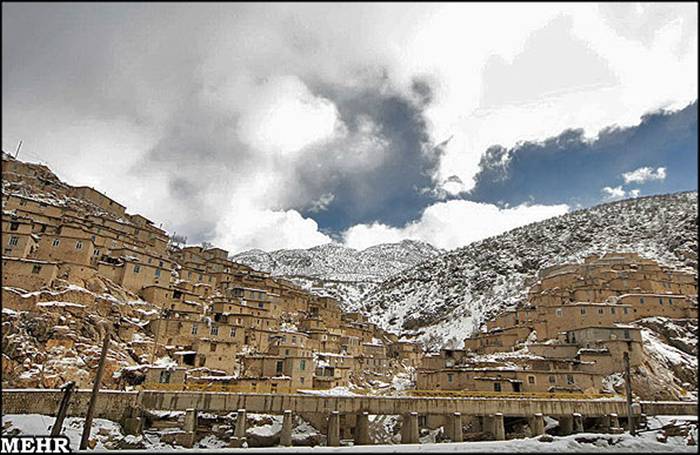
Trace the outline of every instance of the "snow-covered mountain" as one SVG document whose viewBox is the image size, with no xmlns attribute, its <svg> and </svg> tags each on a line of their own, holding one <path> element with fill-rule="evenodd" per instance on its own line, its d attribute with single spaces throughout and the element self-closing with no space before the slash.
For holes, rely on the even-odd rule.
<svg viewBox="0 0 700 455">
<path fill-rule="evenodd" d="M 424 342 L 428 348 L 435 349 L 443 345 L 461 346 L 463 338 L 471 334 L 487 318 L 515 304 L 525 296 L 539 269 L 551 265 L 580 261 L 589 254 L 613 251 L 633 251 L 667 265 L 687 269 L 697 275 L 698 224 L 697 219 L 697 191 L 639 198 L 600 205 L 518 228 L 446 253 L 424 262 L 391 277 L 362 296 L 361 310 L 372 320 L 384 328 Z"/>
<path fill-rule="evenodd" d="M 355 308 L 359 305 L 361 296 L 385 279 L 405 269 L 441 254 L 442 251 L 425 242 L 405 240 L 397 243 L 381 244 L 359 251 L 334 242 L 307 249 L 285 249 L 269 252 L 256 249 L 240 253 L 231 257 L 232 260 L 248 265 L 258 270 L 269 272 L 273 275 L 287 277 L 307 288 L 339 298 L 347 309 Z"/>
</svg>

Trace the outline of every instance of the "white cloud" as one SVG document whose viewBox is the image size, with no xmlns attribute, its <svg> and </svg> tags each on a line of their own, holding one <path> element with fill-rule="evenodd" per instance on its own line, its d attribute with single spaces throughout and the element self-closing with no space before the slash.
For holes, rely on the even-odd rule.
<svg viewBox="0 0 700 455">
<path fill-rule="evenodd" d="M 409 239 L 426 241 L 440 248 L 449 249 L 457 248 L 482 239 L 502 233 L 517 227 L 566 213 L 570 208 L 566 205 L 522 205 L 510 208 L 502 209 L 494 205 L 464 200 L 453 200 L 437 203 L 425 209 L 420 219 L 410 223 L 400 229 L 379 223 L 355 225 L 343 233 L 344 242 L 352 248 L 363 249 L 373 245 Z"/>
<path fill-rule="evenodd" d="M 18 138 L 73 182 L 94 184 L 131 208 L 181 230 L 204 216 L 217 218 L 221 199 L 254 199 L 249 209 L 238 214 L 259 214 L 268 223 L 293 227 L 305 240 L 286 239 L 292 244 L 312 243 L 323 238 L 287 208 L 307 206 L 323 194 L 306 189 L 289 171 L 291 160 L 307 158 L 306 151 L 329 141 L 338 156 L 328 174 L 372 168 L 385 158 L 379 129 L 368 123 L 357 137 L 344 138 L 345 130 L 334 102 L 318 94 L 315 88 L 358 87 L 380 84 L 383 92 L 416 100 L 412 87 L 416 77 L 430 82 L 431 100 L 423 112 L 431 140 L 436 143 L 451 137 L 434 179 L 451 195 L 472 188 L 482 153 L 491 145 L 513 146 L 519 140 L 540 140 L 572 127 L 582 127 L 591 138 L 604 126 L 638 124 L 641 114 L 660 107 L 678 108 L 697 98 L 697 8 L 693 5 L 654 6 L 644 5 L 631 11 L 610 12 L 594 4 L 511 4 L 505 16 L 501 7 L 483 4 L 345 4 L 329 9 L 327 5 L 305 4 L 246 5 L 240 9 L 223 5 L 150 6 L 98 11 L 94 20 L 89 10 L 62 10 L 69 25 L 87 23 L 97 30 L 65 27 L 33 27 L 4 15 L 4 22 L 58 47 L 39 46 L 18 38 L 2 52 L 10 78 L 3 83 L 3 149 L 14 149 Z M 148 170 L 150 179 L 127 177 L 128 169 L 153 148 L 172 124 L 216 136 L 219 148 L 253 148 L 235 169 L 197 169 L 198 155 L 211 153 L 208 140 L 192 141 L 192 161 L 183 161 L 193 179 L 200 170 L 212 207 L 185 211 L 177 197 L 169 197 L 168 178 L 158 166 Z M 533 74 L 548 72 L 542 86 L 518 85 L 496 104 L 482 105 L 486 64 L 495 57 L 506 71 L 517 63 Z M 582 45 L 608 68 L 615 82 L 590 76 L 585 67 L 570 67 L 559 77 L 547 55 L 571 55 L 570 65 L 575 65 Z M 573 17 L 569 27 L 556 33 L 545 48 L 528 40 L 564 15 Z M 253 233 L 234 239 L 229 231 L 239 222 L 233 212 L 225 210 L 230 229 L 220 219 L 218 237 L 248 244 Z M 366 225 L 367 237 L 420 232 Z M 255 193 L 240 182 L 250 177 L 268 182 Z M 66 134 L 74 126 L 98 123 L 104 125 L 82 134 Z M 205 122 L 197 124 L 188 110 L 206 110 Z M 456 53 L 454 43 L 469 43 L 469 47 Z M 180 114 L 186 121 L 171 121 Z M 261 246 L 272 241 L 261 237 Z"/>
<path fill-rule="evenodd" d="M 309 212 L 315 213 L 327 210 L 331 202 L 335 199 L 335 195 L 331 193 L 325 193 L 320 196 L 318 200 L 312 202 L 310 207 Z"/>
<path fill-rule="evenodd" d="M 252 102 L 239 121 L 238 130 L 240 139 L 245 143 L 260 151 L 285 154 L 297 152 L 307 146 L 329 139 L 344 128 L 334 104 L 325 98 L 314 96 L 303 82 L 296 76 L 276 77 L 259 86 L 255 87 L 249 95 Z"/>
<path fill-rule="evenodd" d="M 626 193 L 621 185 L 616 187 L 612 187 L 606 186 L 601 191 L 604 195 L 606 200 L 613 200 L 620 199 L 625 197 Z"/>
<path fill-rule="evenodd" d="M 245 203 L 232 203 L 217 225 L 214 244 L 235 253 L 254 248 L 273 250 L 285 248 L 309 248 L 314 246 L 331 242 L 331 238 L 319 232 L 317 223 L 312 219 L 303 217 L 295 210 L 281 210 L 259 209 Z"/>
<path fill-rule="evenodd" d="M 666 168 L 662 167 L 657 168 L 656 171 L 650 167 L 640 167 L 639 169 L 622 174 L 625 184 L 634 183 L 642 184 L 651 181 L 657 180 L 661 181 L 666 178 Z"/>
<path fill-rule="evenodd" d="M 629 196 L 635 198 L 639 196 L 640 194 L 640 189 L 633 189 L 628 192 L 628 194 Z"/>
</svg>

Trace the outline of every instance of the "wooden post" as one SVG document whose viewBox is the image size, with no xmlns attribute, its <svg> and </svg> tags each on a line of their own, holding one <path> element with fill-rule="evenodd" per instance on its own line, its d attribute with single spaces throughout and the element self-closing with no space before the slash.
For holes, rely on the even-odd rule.
<svg viewBox="0 0 700 455">
<path fill-rule="evenodd" d="M 74 381 L 69 381 L 61 387 L 64 391 L 63 395 L 54 424 L 51 430 L 51 436 L 60 436 L 64 420 L 66 416 L 68 407 L 75 383 Z"/>
<path fill-rule="evenodd" d="M 634 436 L 636 435 L 636 431 L 632 407 L 632 393 L 631 380 L 629 360 L 629 352 L 624 352 L 623 355 L 624 371 L 625 383 L 627 406 L 627 413 L 628 427 L 631 435 Z"/>
<path fill-rule="evenodd" d="M 79 450 L 86 450 L 95 409 L 97 396 L 99 391 L 104 370 L 105 363 L 110 340 L 110 336 L 105 326 L 105 334 L 100 358 L 92 391 L 85 419 Z"/>
</svg>

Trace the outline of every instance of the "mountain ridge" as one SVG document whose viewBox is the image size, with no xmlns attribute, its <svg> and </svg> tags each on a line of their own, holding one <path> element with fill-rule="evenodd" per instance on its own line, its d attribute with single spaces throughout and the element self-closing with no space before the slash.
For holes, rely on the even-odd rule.
<svg viewBox="0 0 700 455">
<path fill-rule="evenodd" d="M 648 196 L 606 203 L 526 225 L 445 253 L 406 269 L 390 277 L 363 296 L 360 310 L 381 327 L 423 342 L 428 348 L 435 349 L 443 345 L 460 346 L 462 339 L 478 329 L 485 318 L 522 301 L 529 286 L 541 267 L 580 260 L 588 254 L 622 250 L 634 251 L 674 267 L 689 268 L 697 275 L 697 191 L 690 191 L 663 195 Z"/>
</svg>

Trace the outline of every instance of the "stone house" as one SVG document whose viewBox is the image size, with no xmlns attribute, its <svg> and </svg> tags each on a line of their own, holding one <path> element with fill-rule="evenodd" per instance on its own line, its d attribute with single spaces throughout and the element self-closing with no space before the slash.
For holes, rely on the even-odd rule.
<svg viewBox="0 0 700 455">
<path fill-rule="evenodd" d="M 59 268 L 57 262 L 45 261 L 20 258 L 2 257 L 2 286 L 6 286 L 20 288 L 29 291 L 35 291 L 52 285 L 57 276 Z"/>
</svg>

